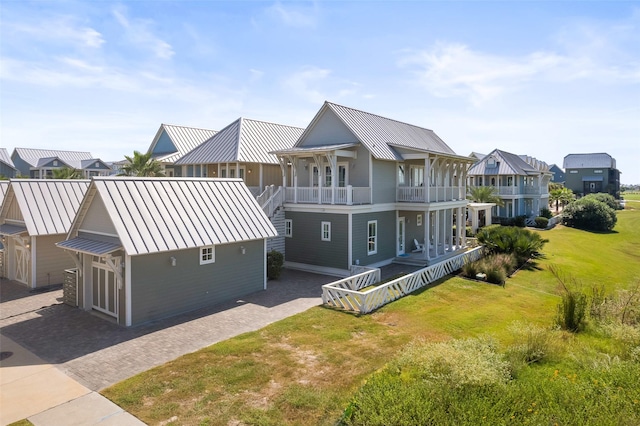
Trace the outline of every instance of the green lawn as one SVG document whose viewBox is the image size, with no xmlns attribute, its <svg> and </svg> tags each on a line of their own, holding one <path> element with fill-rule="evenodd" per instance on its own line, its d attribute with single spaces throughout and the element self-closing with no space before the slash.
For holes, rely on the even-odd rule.
<svg viewBox="0 0 640 426">
<path fill-rule="evenodd" d="M 552 264 L 587 290 L 595 286 L 604 286 L 608 292 L 631 288 L 640 278 L 640 209 L 628 209 L 618 212 L 618 223 L 612 233 L 593 233 L 562 227 L 540 232 L 549 240 L 543 251 L 543 257 L 531 263 L 508 280 L 505 287 L 479 283 L 457 277 L 446 277 L 435 284 L 394 302 L 369 315 L 358 316 L 321 307 L 317 307 L 254 332 L 245 334 L 185 356 L 124 381 L 101 392 L 107 397 L 148 424 L 258 425 L 334 425 L 364 382 L 391 361 L 406 344 L 417 338 L 437 342 L 490 334 L 506 347 L 514 338 L 508 327 L 516 321 L 524 321 L 546 327 L 551 326 L 560 300 L 558 282 L 547 269 Z M 525 374 L 519 383 L 535 388 L 558 370 L 563 374 L 576 374 L 575 359 L 583 361 L 602 356 L 615 357 L 618 350 L 604 337 L 596 333 L 585 332 L 577 335 L 567 335 L 563 347 L 567 355 L 535 373 Z M 628 403 L 637 410 L 632 416 L 640 420 L 640 402 Z M 507 418 L 493 420 L 505 424 L 511 422 Z"/>
</svg>

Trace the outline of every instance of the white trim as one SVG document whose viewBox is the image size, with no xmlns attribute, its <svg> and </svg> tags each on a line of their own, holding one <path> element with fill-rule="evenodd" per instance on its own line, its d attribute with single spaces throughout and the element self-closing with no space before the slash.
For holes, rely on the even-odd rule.
<svg viewBox="0 0 640 426">
<path fill-rule="evenodd" d="M 292 219 L 286 219 L 284 220 L 285 228 L 285 237 L 290 238 L 293 236 L 293 231 L 292 227 L 293 227 Z"/>
<path fill-rule="evenodd" d="M 215 263 L 215 246 L 213 245 L 209 245 L 207 246 L 203 246 L 199 247 L 198 251 L 199 255 L 199 261 L 200 265 Z M 207 259 L 202 258 L 206 256 L 206 257 L 211 257 Z M 203 253 L 206 249 L 207 253 Z"/>
<path fill-rule="evenodd" d="M 267 238 L 263 239 L 263 250 L 264 254 L 263 259 L 263 268 L 264 266 L 263 272 L 264 270 L 263 277 L 263 290 L 267 290 L 268 271 L 267 270 L 268 266 L 267 265 L 267 257 L 268 253 L 267 242 Z"/>
<path fill-rule="evenodd" d="M 78 231 L 79 232 L 84 232 L 88 234 L 91 234 L 105 236 L 117 238 L 119 238 L 119 235 L 117 234 L 113 234 L 102 232 L 97 231 L 90 229 L 83 229 L 79 228 Z M 77 234 L 76 232 L 76 236 L 78 236 Z"/>
<path fill-rule="evenodd" d="M 416 226 L 422 226 L 423 221 L 422 220 L 422 214 L 417 214 L 416 219 Z"/>
<path fill-rule="evenodd" d="M 125 303 L 126 315 L 125 322 L 126 326 L 132 326 L 132 302 L 131 297 L 132 293 L 131 282 L 131 256 L 125 254 Z"/>
<path fill-rule="evenodd" d="M 377 254 L 378 240 L 378 221 L 376 220 L 372 220 L 367 222 L 367 242 L 366 240 L 367 248 L 367 255 L 372 255 Z M 371 251 L 369 245 L 371 236 L 369 233 L 370 226 L 371 224 L 375 224 L 375 235 L 373 235 L 374 241 L 374 249 Z"/>
<path fill-rule="evenodd" d="M 325 241 L 330 242 L 331 240 L 331 222 L 329 221 L 321 221 L 321 241 Z"/>
</svg>

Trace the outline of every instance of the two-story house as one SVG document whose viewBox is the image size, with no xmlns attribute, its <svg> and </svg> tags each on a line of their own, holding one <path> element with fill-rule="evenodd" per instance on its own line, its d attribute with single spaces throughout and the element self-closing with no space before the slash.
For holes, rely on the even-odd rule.
<svg viewBox="0 0 640 426">
<path fill-rule="evenodd" d="M 285 190 L 285 237 L 287 266 L 341 276 L 348 275 L 352 265 L 381 266 L 409 256 L 418 258 L 420 264 L 435 263 L 464 248 L 466 244 L 463 226 L 455 228 L 455 224 L 465 222 L 466 206 L 466 171 L 473 159 L 457 154 L 431 130 L 332 103 L 326 102 L 292 148 L 275 151 L 280 162 Z"/>
<path fill-rule="evenodd" d="M 161 124 L 147 152 L 151 153 L 151 157 L 161 163 L 165 176 L 169 177 L 182 176 L 182 166 L 174 166 L 174 162 L 179 159 L 192 150 L 197 147 L 217 133 L 215 130 L 175 125 Z"/>
<path fill-rule="evenodd" d="M 542 209 L 548 207 L 549 193 L 548 188 L 552 175 L 547 164 L 532 157 L 524 155 L 518 155 L 495 149 L 473 165 L 468 171 L 468 186 L 490 186 L 496 188 L 496 194 L 505 202 L 503 207 L 493 206 L 493 216 L 513 218 L 519 216 L 535 217 L 539 215 Z"/>
<path fill-rule="evenodd" d="M 607 193 L 618 199 L 620 198 L 620 172 L 616 167 L 616 160 L 610 155 L 606 153 L 592 153 L 588 154 L 570 154 L 564 157 L 563 166 L 565 170 L 565 187 L 570 188 L 576 195 L 586 195 L 592 193 Z"/>
<path fill-rule="evenodd" d="M 83 178 L 90 178 L 94 176 L 105 176 L 111 174 L 111 168 L 103 161 L 94 157 L 90 152 L 21 148 L 15 148 L 12 154 L 11 159 L 20 176 L 38 179 L 45 179 L 54 177 L 52 171 L 66 168 L 75 169 L 80 171 Z"/>
<path fill-rule="evenodd" d="M 18 171 L 14 165 L 10 157 L 6 148 L 0 148 L 0 178 L 6 178 L 8 179 L 16 177 Z"/>
</svg>

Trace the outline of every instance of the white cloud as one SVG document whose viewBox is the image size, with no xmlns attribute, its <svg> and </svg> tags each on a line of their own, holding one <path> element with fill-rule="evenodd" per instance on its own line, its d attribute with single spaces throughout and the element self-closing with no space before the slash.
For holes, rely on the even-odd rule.
<svg viewBox="0 0 640 426">
<path fill-rule="evenodd" d="M 36 22 L 3 22 L 3 25 L 7 25 L 13 33 L 22 37 L 28 37 L 37 41 L 50 43 L 61 42 L 71 42 L 80 47 L 100 48 L 105 42 L 103 35 L 95 29 L 78 23 L 76 18 L 69 16 L 51 16 Z"/>
<path fill-rule="evenodd" d="M 321 103 L 326 99 L 326 95 L 322 91 L 320 87 L 331 73 L 332 70 L 315 67 L 305 67 L 305 68 L 289 76 L 284 82 L 284 86 L 298 96 L 302 97 L 311 102 L 317 103 Z"/>
<path fill-rule="evenodd" d="M 317 15 L 318 9 L 314 1 L 311 7 L 307 7 L 295 6 L 291 4 L 284 5 L 278 1 L 267 9 L 267 14 L 272 17 L 283 23 L 284 25 L 297 28 L 315 28 L 317 25 Z"/>
<path fill-rule="evenodd" d="M 175 53 L 171 45 L 154 34 L 151 28 L 154 21 L 142 19 L 130 19 L 126 16 L 127 12 L 123 7 L 115 7 L 112 12 L 117 21 L 123 28 L 127 37 L 133 44 L 152 51 L 156 57 L 163 59 L 170 59 Z"/>
</svg>

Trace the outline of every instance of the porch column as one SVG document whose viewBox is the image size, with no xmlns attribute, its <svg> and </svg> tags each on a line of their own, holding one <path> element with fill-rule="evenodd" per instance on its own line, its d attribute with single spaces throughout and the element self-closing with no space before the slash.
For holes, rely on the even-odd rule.
<svg viewBox="0 0 640 426">
<path fill-rule="evenodd" d="M 426 258 L 428 260 L 430 260 L 430 248 L 431 244 L 430 235 L 431 225 L 430 216 L 431 216 L 429 211 L 425 211 L 424 213 L 425 217 L 424 223 L 425 227 L 424 234 L 424 243 Z"/>
<path fill-rule="evenodd" d="M 259 181 L 260 193 L 263 189 L 263 185 L 264 181 L 263 176 L 263 165 L 261 162 L 259 165 Z"/>
<path fill-rule="evenodd" d="M 425 191 L 424 200 L 427 203 L 431 202 L 430 201 L 430 197 L 431 177 L 431 173 L 430 160 L 428 156 L 424 159 L 425 165 L 425 174 L 424 178 L 425 180 L 423 186 Z"/>
<path fill-rule="evenodd" d="M 461 208 L 460 207 L 463 220 L 464 227 L 462 233 L 462 246 L 463 248 L 466 247 L 466 215 L 467 207 L 463 208 Z"/>
</svg>

